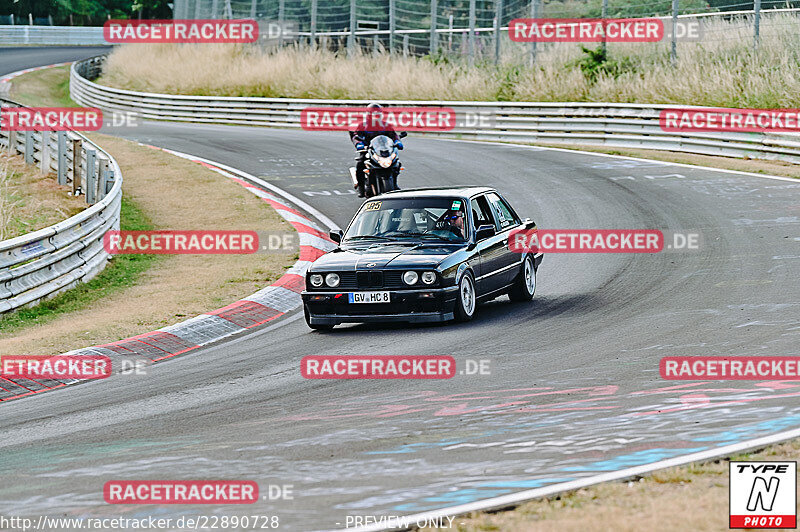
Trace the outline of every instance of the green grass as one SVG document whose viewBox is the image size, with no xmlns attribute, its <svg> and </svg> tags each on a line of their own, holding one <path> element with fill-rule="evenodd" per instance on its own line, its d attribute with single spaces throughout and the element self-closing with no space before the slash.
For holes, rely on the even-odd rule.
<svg viewBox="0 0 800 532">
<path fill-rule="evenodd" d="M 146 270 L 163 257 L 159 255 L 116 255 L 102 272 L 89 282 L 77 286 L 33 307 L 20 309 L 0 318 L 0 334 L 12 333 L 24 327 L 43 324 L 51 321 L 64 314 L 83 309 L 104 298 L 117 293 L 136 284 Z M 153 230 L 154 226 L 145 214 L 131 200 L 123 198 L 121 208 L 121 230 Z"/>
<path fill-rule="evenodd" d="M 0 317 L 0 334 L 8 334 L 28 326 L 47 323 L 67 313 L 87 308 L 101 299 L 117 293 L 136 284 L 144 273 L 157 261 L 164 257 L 157 255 L 116 255 L 96 277 L 87 283 L 81 284 L 33 307 L 20 309 Z M 21 103 L 34 106 L 65 107 L 73 107 L 78 105 L 69 97 L 69 67 L 65 66 L 28 73 L 13 81 L 12 97 Z M 120 215 L 120 230 L 154 230 L 154 226 L 145 213 L 132 201 L 123 196 Z"/>
<path fill-rule="evenodd" d="M 63 66 L 33 72 L 21 76 L 12 81 L 11 99 L 26 105 L 36 107 L 78 107 L 77 103 L 71 100 L 69 89 L 69 66 Z"/>
</svg>

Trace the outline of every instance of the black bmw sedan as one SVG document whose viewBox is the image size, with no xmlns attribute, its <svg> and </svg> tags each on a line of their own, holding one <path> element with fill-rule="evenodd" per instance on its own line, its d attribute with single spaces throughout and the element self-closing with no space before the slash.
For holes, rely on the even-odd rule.
<svg viewBox="0 0 800 532">
<path fill-rule="evenodd" d="M 350 322 L 423 322 L 472 319 L 478 303 L 506 294 L 513 300 L 531 300 L 535 291 L 537 270 L 542 258 L 542 253 L 512 251 L 508 237 L 516 231 L 536 229 L 535 223 L 529 219 L 521 220 L 511 206 L 496 190 L 486 187 L 414 189 L 390 192 L 367 200 L 358 211 L 345 232 L 332 230 L 330 237 L 340 245 L 313 263 L 306 274 L 306 289 L 302 293 L 306 321 L 312 329 L 329 329 L 338 324 Z"/>
</svg>

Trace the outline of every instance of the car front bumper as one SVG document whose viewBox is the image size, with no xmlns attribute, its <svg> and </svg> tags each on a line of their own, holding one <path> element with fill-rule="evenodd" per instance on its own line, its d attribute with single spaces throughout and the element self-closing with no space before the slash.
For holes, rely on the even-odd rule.
<svg viewBox="0 0 800 532">
<path fill-rule="evenodd" d="M 348 303 L 348 293 L 356 291 L 340 292 L 327 290 L 323 291 L 303 291 L 301 295 L 311 324 L 334 325 L 342 323 L 383 322 L 408 322 L 412 323 L 449 321 L 453 319 L 458 286 L 411 290 L 390 290 L 390 303 Z"/>
</svg>

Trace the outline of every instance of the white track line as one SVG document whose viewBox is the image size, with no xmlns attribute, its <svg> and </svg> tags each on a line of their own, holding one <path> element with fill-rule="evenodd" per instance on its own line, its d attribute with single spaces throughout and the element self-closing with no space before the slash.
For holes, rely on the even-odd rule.
<svg viewBox="0 0 800 532">
<path fill-rule="evenodd" d="M 526 148 L 538 151 L 554 151 L 566 153 L 574 153 L 600 157 L 640 161 L 645 162 L 655 162 L 667 166 L 669 165 L 710 171 L 742 175 L 746 176 L 793 182 L 800 184 L 800 179 L 790 177 L 748 172 L 697 165 L 644 158 L 602 153 L 572 149 L 551 147 L 500 141 L 493 142 L 462 139 L 454 139 L 436 138 L 434 139 L 449 142 L 461 142 L 500 146 L 509 146 Z M 701 154 L 692 154 L 685 152 L 672 152 L 664 149 L 664 153 L 670 153 L 696 155 L 703 155 Z M 771 161 L 766 159 L 756 159 L 759 161 Z M 708 157 L 715 157 L 712 154 Z"/>
</svg>

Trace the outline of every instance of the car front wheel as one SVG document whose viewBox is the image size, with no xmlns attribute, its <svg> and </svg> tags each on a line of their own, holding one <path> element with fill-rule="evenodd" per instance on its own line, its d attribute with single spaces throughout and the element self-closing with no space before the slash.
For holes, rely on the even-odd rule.
<svg viewBox="0 0 800 532">
<path fill-rule="evenodd" d="M 523 261 L 522 268 L 517 278 L 509 292 L 509 296 L 512 301 L 530 301 L 534 295 L 536 287 L 536 272 L 534 266 L 533 258 L 528 254 Z"/>
<path fill-rule="evenodd" d="M 470 321 L 474 317 L 476 306 L 476 294 L 474 278 L 470 272 L 465 272 L 460 281 L 455 311 L 455 319 L 460 322 Z"/>
</svg>

